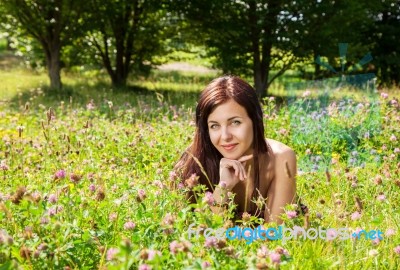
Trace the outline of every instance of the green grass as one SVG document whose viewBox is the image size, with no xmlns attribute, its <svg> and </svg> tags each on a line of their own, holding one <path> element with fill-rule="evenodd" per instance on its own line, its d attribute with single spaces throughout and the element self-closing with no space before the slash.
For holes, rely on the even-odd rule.
<svg viewBox="0 0 400 270">
<path fill-rule="evenodd" d="M 0 159 L 3 163 L 0 173 L 0 268 L 11 269 L 136 269 L 145 263 L 155 269 L 202 269 L 202 264 L 209 262 L 212 269 L 254 269 L 264 264 L 276 269 L 268 254 L 259 253 L 261 246 L 265 245 L 271 254 L 285 248 L 289 256 L 282 255 L 281 269 L 399 269 L 400 257 L 393 249 L 400 244 L 399 225 L 400 213 L 398 209 L 400 185 L 399 172 L 400 156 L 395 149 L 399 147 L 399 109 L 388 102 L 399 95 L 398 90 L 390 90 L 388 99 L 381 98 L 379 119 L 382 125 L 379 133 L 366 138 L 360 133 L 355 133 L 353 138 L 370 154 L 362 167 L 349 165 L 351 155 L 346 147 L 345 129 L 362 120 L 363 114 L 349 114 L 353 107 L 347 104 L 343 114 L 333 111 L 334 123 L 331 132 L 338 135 L 334 150 L 326 153 L 320 145 L 328 139 L 311 133 L 293 137 L 295 130 L 291 124 L 301 125 L 290 118 L 290 108 L 280 107 L 273 101 L 266 102 L 263 108 L 265 113 L 266 136 L 283 142 L 293 147 L 299 160 L 310 161 L 310 156 L 320 155 L 334 158 L 338 162 L 329 166 L 330 178 L 328 182 L 325 170 L 306 171 L 297 177 L 297 192 L 309 209 L 308 222 L 302 215 L 292 219 L 284 218 L 286 227 L 301 226 L 307 223 L 310 228 L 337 228 L 395 230 L 395 234 L 378 243 L 366 239 L 334 241 L 316 240 L 256 241 L 249 245 L 239 240 L 219 242 L 219 246 L 205 247 L 205 236 L 188 240 L 187 230 L 191 223 L 217 229 L 228 222 L 228 216 L 214 215 L 205 201 L 200 200 L 194 212 L 184 198 L 184 189 L 170 190 L 170 172 L 180 155 L 193 139 L 194 127 L 191 122 L 198 93 L 214 75 L 167 72 L 154 72 L 148 79 L 132 80 L 128 88 L 121 90 L 112 89 L 104 75 L 89 77 L 67 74 L 63 76 L 65 91 L 60 93 L 46 91 L 46 75 L 14 70 L 5 73 L 0 108 Z M 312 123 L 311 114 L 296 109 L 294 113 Z M 316 136 L 305 144 L 296 143 L 299 138 L 307 140 L 310 136 Z M 351 214 L 361 210 L 361 219 L 352 219 Z M 153 249 L 158 254 L 150 261 L 148 255 Z M 355 197 L 362 201 L 362 210 L 355 201 Z M 377 199 L 380 194 L 386 195 L 383 201 Z M 92 99 L 94 107 L 90 109 L 87 105 Z M 377 163 L 372 159 L 378 155 L 381 161 Z M 307 102 L 307 98 L 299 100 L 302 105 Z M 171 251 L 171 244 L 177 249 L 176 253 Z M 287 209 L 297 209 L 294 204 Z M 397 140 L 390 139 L 396 133 Z M 65 170 L 65 178 L 59 171 Z M 245 221 L 244 226 L 252 225 Z"/>
</svg>

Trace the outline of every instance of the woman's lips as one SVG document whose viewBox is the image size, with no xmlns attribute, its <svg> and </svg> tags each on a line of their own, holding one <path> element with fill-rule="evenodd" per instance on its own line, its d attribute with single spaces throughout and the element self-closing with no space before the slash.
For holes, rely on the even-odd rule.
<svg viewBox="0 0 400 270">
<path fill-rule="evenodd" d="M 222 145 L 222 146 L 225 150 L 229 151 L 235 148 L 237 144 L 230 144 L 228 145 Z"/>
</svg>

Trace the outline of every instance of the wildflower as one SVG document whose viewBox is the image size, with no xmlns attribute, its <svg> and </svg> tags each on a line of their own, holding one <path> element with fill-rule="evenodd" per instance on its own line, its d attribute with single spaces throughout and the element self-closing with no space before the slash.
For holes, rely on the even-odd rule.
<svg viewBox="0 0 400 270">
<path fill-rule="evenodd" d="M 62 169 L 58 171 L 57 171 L 54 176 L 54 179 L 62 179 L 66 177 L 66 172 Z"/>
<path fill-rule="evenodd" d="M 75 183 L 77 183 L 82 179 L 82 175 L 77 174 L 75 173 L 71 173 L 70 178 L 71 181 Z"/>
<path fill-rule="evenodd" d="M 96 200 L 101 201 L 105 199 L 105 193 L 103 188 L 99 188 L 96 195 Z"/>
<path fill-rule="evenodd" d="M 311 92 L 310 90 L 306 90 L 302 95 L 302 97 L 306 97 L 310 96 Z"/>
<path fill-rule="evenodd" d="M 185 180 L 185 185 L 190 188 L 191 188 L 195 187 L 198 183 L 198 180 L 199 178 L 194 172 L 189 178 Z"/>
<path fill-rule="evenodd" d="M 176 254 L 178 252 L 187 252 L 191 246 L 190 242 L 187 241 L 179 242 L 175 240 L 174 241 L 170 243 L 170 251 L 172 254 Z"/>
<path fill-rule="evenodd" d="M 11 198 L 11 201 L 15 204 L 19 204 L 26 192 L 26 188 L 24 187 L 19 187 L 15 193 Z"/>
<path fill-rule="evenodd" d="M 376 239 L 372 240 L 372 242 L 374 245 L 378 245 L 380 243 L 380 239 L 378 238 L 374 238 Z"/>
<path fill-rule="evenodd" d="M 48 202 L 53 204 L 57 202 L 58 200 L 57 196 L 54 194 L 50 194 L 48 198 Z"/>
<path fill-rule="evenodd" d="M 50 222 L 48 218 L 47 217 L 43 217 L 40 219 L 40 223 L 43 225 L 48 224 Z"/>
<path fill-rule="evenodd" d="M 391 228 L 390 228 L 386 230 L 385 235 L 385 236 L 389 237 L 395 235 L 395 230 Z"/>
<path fill-rule="evenodd" d="M 297 217 L 297 212 L 295 211 L 287 211 L 286 213 L 288 218 L 291 219 L 295 219 L 293 218 Z"/>
<path fill-rule="evenodd" d="M 369 256 L 374 257 L 375 257 L 380 253 L 375 249 L 373 249 L 369 251 Z"/>
<path fill-rule="evenodd" d="M 390 141 L 395 142 L 393 141 L 397 141 L 397 138 L 393 133 L 390 138 Z"/>
<path fill-rule="evenodd" d="M 1 160 L 0 165 L 0 169 L 4 171 L 5 171 L 9 170 L 9 166 L 6 164 L 6 160 Z"/>
<path fill-rule="evenodd" d="M 40 192 L 36 191 L 32 193 L 31 196 L 34 202 L 38 203 L 41 199 L 41 195 Z"/>
<path fill-rule="evenodd" d="M 204 247 L 208 248 L 217 247 L 218 239 L 216 237 L 212 236 L 207 238 L 206 239 L 204 245 Z"/>
<path fill-rule="evenodd" d="M 93 99 L 88 103 L 86 104 L 86 108 L 87 110 L 91 110 L 95 109 L 95 103 L 94 105 Z"/>
<path fill-rule="evenodd" d="M 374 183 L 377 185 L 382 184 L 382 176 L 378 175 L 376 175 L 374 179 Z"/>
<path fill-rule="evenodd" d="M 270 252 L 270 256 L 269 254 L 272 263 L 276 264 L 280 264 L 281 260 L 281 254 L 280 254 L 276 252 L 272 252 L 271 254 Z"/>
<path fill-rule="evenodd" d="M 89 191 L 94 192 L 96 191 L 96 186 L 94 184 L 90 184 L 89 187 Z"/>
<path fill-rule="evenodd" d="M 138 202 L 142 202 L 146 197 L 146 193 L 145 192 L 143 189 L 139 189 L 138 192 L 137 196 L 136 198 Z"/>
<path fill-rule="evenodd" d="M 385 201 L 386 200 L 386 196 L 383 194 L 381 194 L 377 196 L 377 200 L 381 201 Z"/>
<path fill-rule="evenodd" d="M 109 101 L 107 102 L 110 109 L 112 109 L 113 105 L 113 102 L 111 101 Z"/>
<path fill-rule="evenodd" d="M 176 179 L 177 175 L 175 171 L 171 171 L 169 174 L 169 178 L 171 181 Z"/>
<path fill-rule="evenodd" d="M 21 137 L 22 133 L 25 128 L 24 126 L 19 126 L 18 125 L 17 130 L 19 134 L 19 137 Z"/>
<path fill-rule="evenodd" d="M 116 220 L 118 215 L 116 214 L 118 213 L 113 212 L 109 214 L 109 221 L 111 221 L 111 222 Z"/>
<path fill-rule="evenodd" d="M 268 256 L 269 252 L 268 248 L 264 245 L 262 245 L 260 249 L 257 250 L 257 257 L 262 258 L 266 258 Z"/>
<path fill-rule="evenodd" d="M 211 206 L 215 205 L 215 200 L 212 193 L 210 192 L 206 192 L 205 194 L 205 198 L 204 196 L 203 201 L 207 203 L 207 204 Z"/>
<path fill-rule="evenodd" d="M 396 254 L 400 255 L 400 245 L 396 246 L 393 250 Z"/>
<path fill-rule="evenodd" d="M 175 221 L 176 217 L 175 219 L 175 216 L 170 213 L 167 213 L 164 218 L 162 222 L 163 225 L 173 225 Z"/>
<path fill-rule="evenodd" d="M 356 211 L 357 212 L 352 213 L 351 218 L 353 220 L 357 220 L 361 218 L 361 216 L 360 212 Z"/>
<path fill-rule="evenodd" d="M 310 155 L 312 153 L 310 149 L 306 149 L 305 153 L 306 155 Z"/>
<path fill-rule="evenodd" d="M 280 134 L 282 135 L 286 135 L 288 133 L 286 129 L 285 128 L 281 128 L 279 131 Z"/>
<path fill-rule="evenodd" d="M 185 187 L 186 186 L 182 183 L 179 183 L 178 185 L 178 189 L 184 189 Z"/>
<path fill-rule="evenodd" d="M 332 240 L 336 238 L 338 233 L 337 232 L 336 230 L 332 229 L 333 230 L 329 229 L 328 229 L 326 233 L 326 239 L 328 240 Z"/>
<path fill-rule="evenodd" d="M 24 259 L 29 259 L 31 255 L 31 253 L 30 249 L 26 248 L 28 247 L 22 246 L 20 249 L 20 256 Z"/>
<path fill-rule="evenodd" d="M 151 261 L 152 260 L 156 257 L 154 256 L 160 256 L 162 255 L 160 251 L 156 250 L 148 250 L 147 253 L 148 257 L 147 255 L 147 260 Z"/>
<path fill-rule="evenodd" d="M 106 259 L 109 261 L 113 260 L 113 258 L 114 260 L 116 255 L 119 251 L 119 249 L 115 248 L 111 248 L 107 250 Z"/>
<path fill-rule="evenodd" d="M 180 243 L 178 241 L 174 240 L 174 241 L 170 243 L 169 248 L 170 248 L 170 252 L 173 254 L 176 254 L 179 250 L 181 247 Z"/>
<path fill-rule="evenodd" d="M 135 223 L 131 222 L 133 221 L 129 221 L 124 224 L 124 229 L 127 230 L 132 230 L 136 227 Z"/>
<path fill-rule="evenodd" d="M 387 99 L 389 95 L 387 93 L 383 92 L 382 91 L 381 96 L 382 98 Z"/>
<path fill-rule="evenodd" d="M 206 261 L 205 260 L 202 264 L 202 268 L 207 268 L 211 266 L 210 262 Z"/>
<path fill-rule="evenodd" d="M 154 185 L 161 189 L 164 189 L 165 187 L 165 185 L 159 180 L 155 180 L 153 183 Z"/>
<path fill-rule="evenodd" d="M 152 269 L 151 266 L 150 266 L 146 264 L 141 264 L 138 269 L 141 270 L 151 270 Z"/>
</svg>

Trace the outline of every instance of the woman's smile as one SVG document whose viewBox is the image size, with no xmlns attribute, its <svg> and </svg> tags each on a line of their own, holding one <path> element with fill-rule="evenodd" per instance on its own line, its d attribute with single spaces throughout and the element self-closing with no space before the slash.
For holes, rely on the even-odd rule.
<svg viewBox="0 0 400 270">
<path fill-rule="evenodd" d="M 222 146 L 226 151 L 230 151 L 234 150 L 234 148 L 239 144 L 225 144 L 227 145 L 222 145 Z"/>
</svg>

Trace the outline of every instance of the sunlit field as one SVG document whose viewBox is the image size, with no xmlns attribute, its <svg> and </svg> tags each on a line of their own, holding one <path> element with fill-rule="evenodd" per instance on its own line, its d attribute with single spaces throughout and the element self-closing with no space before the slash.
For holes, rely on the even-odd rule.
<svg viewBox="0 0 400 270">
<path fill-rule="evenodd" d="M 367 239 L 366 234 L 342 240 L 332 234 L 330 239 L 255 240 L 251 243 L 245 239 L 237 240 L 207 238 L 203 235 L 188 238 L 189 225 L 193 223 L 196 229 L 242 227 L 277 227 L 277 224 L 264 224 L 263 220 L 245 214 L 238 220 L 233 218 L 233 202 L 223 215 L 213 214 L 210 208 L 211 200 L 201 187 L 197 187 L 198 204 L 192 205 L 185 201 L 185 193 L 189 187 L 178 180 L 172 170 L 175 163 L 192 140 L 194 131 L 194 110 L 199 92 L 217 73 L 201 74 L 156 71 L 149 78 L 132 80 L 129 88 L 122 90 L 112 90 L 102 74 L 91 77 L 65 74 L 65 93 L 48 92 L 44 86 L 47 81 L 45 74 L 9 70 L 1 73 L 0 100 L 0 269 L 290 269 L 398 269 L 400 265 L 400 214 L 398 206 L 400 202 L 400 122 L 399 91 L 395 89 L 382 89 L 375 93 L 374 108 L 370 100 L 344 98 L 337 93 L 328 101 L 326 110 L 306 110 L 314 104 L 312 93 L 302 91 L 297 94 L 296 101 L 277 104 L 278 97 L 268 97 L 263 102 L 266 136 L 283 142 L 295 149 L 299 163 L 297 189 L 302 202 L 308 207 L 308 211 L 301 211 L 299 204 L 288 205 L 283 218 L 285 227 L 310 229 L 347 228 L 350 233 L 375 230 L 382 232 L 381 238 Z M 284 85 L 276 85 L 271 94 L 284 90 Z M 329 131 L 329 136 L 318 135 L 321 130 Z M 326 126 L 317 126 L 321 119 Z"/>
</svg>

